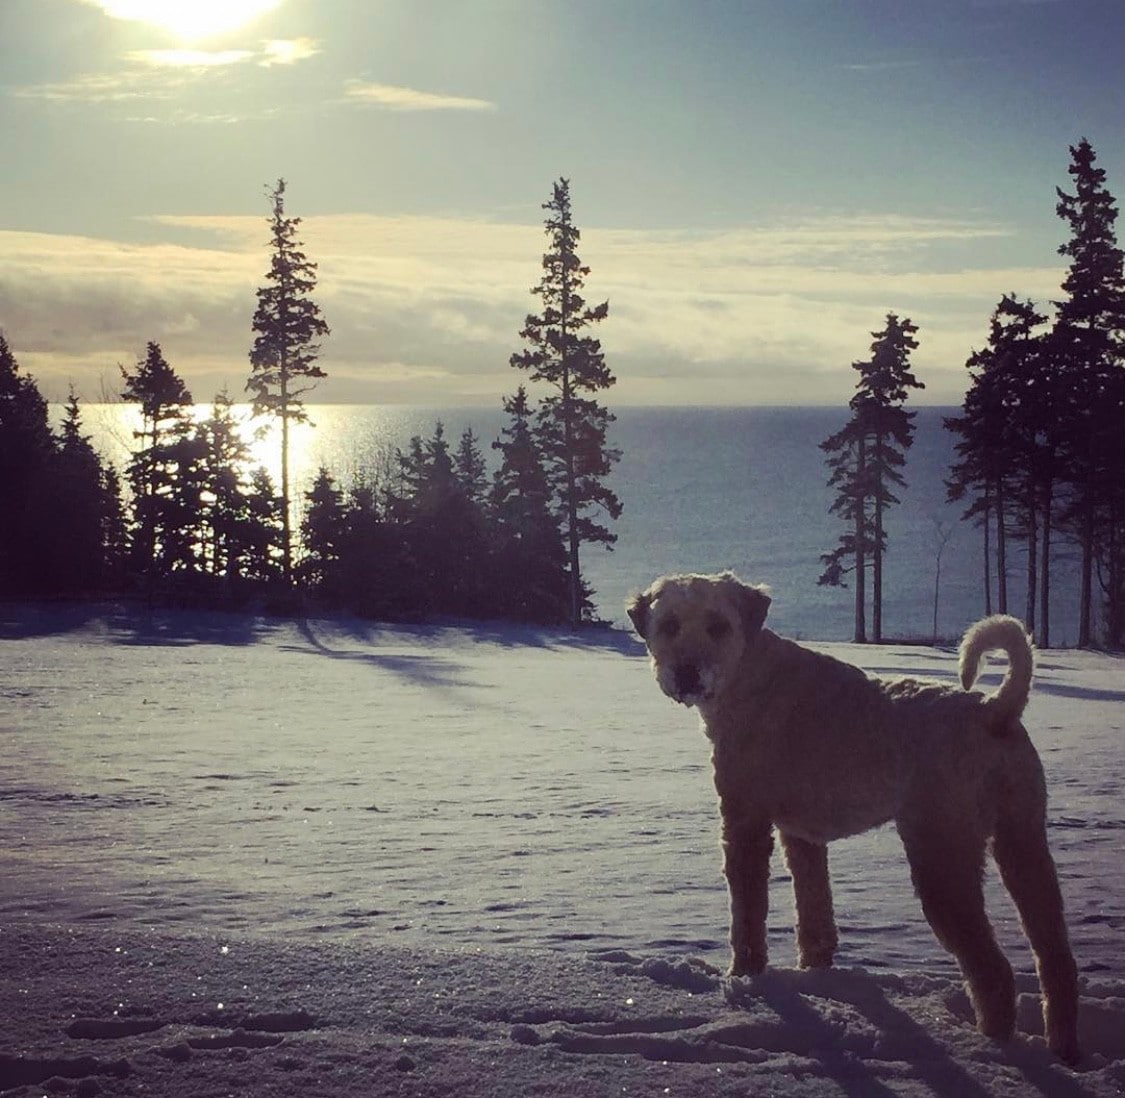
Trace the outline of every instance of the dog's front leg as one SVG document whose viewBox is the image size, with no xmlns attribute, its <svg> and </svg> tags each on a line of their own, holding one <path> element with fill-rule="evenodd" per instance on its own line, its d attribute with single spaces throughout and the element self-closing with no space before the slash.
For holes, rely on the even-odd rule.
<svg viewBox="0 0 1125 1098">
<path fill-rule="evenodd" d="M 729 887 L 731 916 L 730 936 L 732 955 L 730 974 L 736 976 L 760 972 L 766 967 L 768 956 L 766 934 L 768 906 L 769 862 L 773 846 L 772 827 L 768 819 L 748 818 L 730 811 L 730 806 L 723 802 L 723 828 L 724 870 Z"/>
<path fill-rule="evenodd" d="M 799 968 L 826 968 L 831 966 L 838 939 L 834 919 L 826 846 L 783 832 L 779 835 L 792 879 L 797 921 L 796 928 L 798 952 Z"/>
</svg>

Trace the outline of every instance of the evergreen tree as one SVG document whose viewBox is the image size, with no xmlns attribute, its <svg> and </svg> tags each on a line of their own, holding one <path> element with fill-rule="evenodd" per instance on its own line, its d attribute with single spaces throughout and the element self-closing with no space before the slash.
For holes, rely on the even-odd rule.
<svg viewBox="0 0 1125 1098">
<path fill-rule="evenodd" d="M 422 585 L 417 562 L 412 558 L 407 532 L 411 527 L 388 522 L 379 504 L 378 478 L 363 475 L 349 488 L 343 511 L 343 525 L 335 583 L 336 597 L 352 611 L 366 617 L 395 619 L 414 617 L 427 605 L 432 595 Z"/>
<path fill-rule="evenodd" d="M 1038 564 L 1038 531 L 1043 529 L 1047 537 L 1043 559 L 1050 559 L 1050 523 L 1043 521 L 1044 500 L 1050 496 L 1057 465 L 1047 438 L 1054 416 L 1055 374 L 1039 328 L 1045 320 L 1032 303 L 1007 293 L 992 314 L 988 347 L 972 354 L 966 364 L 971 378 L 961 416 L 945 419 L 946 427 L 961 437 L 955 448 L 959 456 L 946 483 L 949 501 L 970 500 L 963 517 L 977 519 L 984 529 L 986 613 L 992 612 L 988 578 L 991 566 L 991 530 L 995 528 L 995 549 L 999 613 L 1009 613 L 1007 585 L 1007 548 L 1010 535 L 1022 528 L 1028 540 L 1027 625 L 1034 630 Z"/>
<path fill-rule="evenodd" d="M 469 496 L 458 470 L 457 461 L 445 437 L 443 423 L 437 422 L 432 436 L 418 449 L 417 440 L 412 440 L 411 454 L 403 458 L 404 477 L 411 490 L 410 517 L 405 533 L 418 580 L 425 595 L 423 608 L 426 612 L 471 616 L 489 616 L 483 579 L 486 574 L 487 541 L 481 504 Z M 469 467 L 476 467 L 478 455 L 467 451 Z M 475 451 L 475 440 L 468 450 Z"/>
<path fill-rule="evenodd" d="M 1057 188 L 1057 215 L 1069 225 L 1071 238 L 1057 250 L 1070 261 L 1050 343 L 1065 379 L 1056 413 L 1060 421 L 1070 488 L 1066 518 L 1082 549 L 1078 644 L 1085 647 L 1092 641 L 1094 563 L 1100 559 L 1112 571 L 1111 559 L 1125 529 L 1125 516 L 1122 512 L 1119 479 L 1125 445 L 1125 386 L 1120 378 L 1125 366 L 1125 277 L 1122 251 L 1117 245 L 1115 226 L 1117 211 L 1114 198 L 1105 187 L 1105 170 L 1095 166 L 1096 154 L 1086 138 L 1070 148 L 1074 194 Z M 1125 607 L 1116 612 L 1107 607 L 1107 617 L 1125 612 Z"/>
<path fill-rule="evenodd" d="M 481 505 L 486 498 L 488 487 L 487 467 L 484 456 L 480 449 L 479 442 L 471 426 L 467 426 L 461 436 L 457 450 L 454 456 L 454 475 L 465 498 L 477 506 Z"/>
<path fill-rule="evenodd" d="M 269 195 L 272 206 L 270 222 L 271 242 L 271 265 L 266 277 L 269 284 L 257 290 L 258 303 L 251 326 L 256 335 L 250 354 L 252 372 L 245 388 L 252 393 L 254 414 L 271 416 L 279 422 L 281 439 L 282 569 L 287 584 L 292 580 L 292 561 L 289 464 L 289 424 L 309 421 L 302 398 L 311 388 L 308 382 L 327 376 L 317 364 L 319 340 L 330 333 L 311 294 L 316 284 L 316 265 L 306 257 L 296 233 L 302 219 L 284 215 L 285 180 L 280 179 Z"/>
<path fill-rule="evenodd" d="M 842 586 L 846 572 L 854 570 L 856 586 L 855 641 L 866 641 L 865 578 L 869 559 L 872 575 L 872 634 L 876 644 L 882 640 L 882 584 L 886 537 L 884 518 L 887 507 L 900 502 L 890 488 L 906 485 L 900 470 L 905 463 L 905 451 L 912 445 L 914 413 L 903 409 L 910 388 L 922 388 L 909 369 L 909 354 L 918 346 L 913 336 L 918 329 L 910 320 L 888 313 L 886 329 L 874 334 L 871 359 L 852 363 L 860 375 L 857 391 L 849 403 L 853 415 L 845 427 L 821 443 L 831 470 L 829 485 L 838 489 L 831 509 L 850 525 L 835 550 L 821 557 L 825 567 L 819 583 Z"/>
<path fill-rule="evenodd" d="M 144 577 L 150 588 L 157 578 L 167 579 L 177 572 L 193 571 L 197 564 L 202 485 L 200 464 L 201 448 L 195 435 L 190 391 L 164 358 L 160 345 L 150 341 L 131 374 L 122 367 L 124 400 L 139 403 L 143 424 L 133 435 L 141 443 L 126 469 L 132 491 L 135 530 L 132 543 L 134 571 Z"/>
<path fill-rule="evenodd" d="M 607 445 L 607 431 L 614 418 L 593 396 L 616 382 L 606 365 L 600 342 L 587 332 L 608 315 L 608 302 L 589 307 L 581 295 L 589 268 L 581 264 L 576 250 L 580 234 L 572 219 L 569 181 L 561 179 L 554 184 L 552 199 L 542 207 L 549 212 L 544 226 L 550 244 L 543 258 L 543 277 L 532 292 L 541 299 L 542 313 L 528 316 L 520 333 L 528 348 L 511 356 L 511 366 L 528 372 L 533 382 L 545 382 L 552 392 L 539 403 L 537 430 L 539 444 L 567 548 L 569 575 L 569 619 L 574 626 L 581 622 L 586 595 L 580 564 L 580 545 L 597 542 L 611 548 L 617 537 L 598 519 L 603 515 L 614 521 L 621 513 L 621 503 L 604 482 L 620 454 Z"/>
<path fill-rule="evenodd" d="M 197 427 L 196 436 L 201 456 L 201 531 L 200 556 L 204 572 L 225 586 L 229 598 L 247 570 L 253 536 L 248 528 L 253 520 L 250 496 L 250 448 L 243 435 L 229 393 L 225 389 L 215 396 L 210 416 Z"/>
<path fill-rule="evenodd" d="M 566 555 L 557 518 L 551 511 L 551 492 L 532 422 L 532 412 L 524 386 L 520 386 L 513 397 L 504 399 L 502 406 L 511 419 L 492 446 L 502 454 L 500 464 L 494 475 L 491 493 L 491 509 L 496 525 L 495 589 L 501 616 L 547 624 L 563 623 L 569 619 L 569 586 Z"/>
<path fill-rule="evenodd" d="M 11 596 L 40 592 L 49 582 L 44 574 L 45 550 L 40 518 L 47 496 L 47 478 L 54 447 L 50 429 L 47 403 L 32 378 L 22 373 L 2 331 L 0 331 L 0 593 Z"/>
<path fill-rule="evenodd" d="M 82 430 L 79 401 L 72 387 L 57 438 L 49 485 L 50 506 L 43 519 L 50 539 L 49 565 L 52 576 L 51 588 L 54 592 L 80 594 L 100 591 L 116 572 L 113 555 L 118 549 L 110 544 L 119 515 L 120 500 L 113 497 L 101 459 Z"/>
<path fill-rule="evenodd" d="M 121 480 L 116 468 L 110 462 L 102 462 L 102 499 L 104 507 L 102 515 L 102 525 L 107 585 L 115 590 L 120 589 L 124 583 L 128 564 L 130 543 Z"/>
<path fill-rule="evenodd" d="M 301 528 L 303 555 L 297 567 L 297 576 L 315 592 L 334 601 L 339 598 L 339 567 L 348 526 L 343 493 L 326 467 L 322 465 L 312 485 L 305 495 L 306 506 Z"/>
<path fill-rule="evenodd" d="M 244 579 L 266 589 L 282 579 L 282 501 L 266 468 L 260 465 L 252 472 L 246 502 L 246 520 L 242 532 L 242 543 L 245 553 L 242 567 Z"/>
</svg>

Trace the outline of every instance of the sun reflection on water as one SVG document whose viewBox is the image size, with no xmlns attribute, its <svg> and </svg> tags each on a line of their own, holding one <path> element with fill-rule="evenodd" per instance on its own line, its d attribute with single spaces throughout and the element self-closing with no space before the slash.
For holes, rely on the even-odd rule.
<svg viewBox="0 0 1125 1098">
<path fill-rule="evenodd" d="M 384 475 L 392 468 L 395 448 L 406 448 L 412 435 L 431 436 L 438 420 L 443 421 L 452 448 L 464 427 L 472 425 L 482 448 L 487 451 L 500 426 L 500 413 L 491 409 L 471 408 L 444 410 L 418 406 L 386 405 L 315 404 L 307 407 L 309 422 L 290 425 L 290 493 L 296 510 L 322 465 L 345 487 L 361 477 L 368 479 Z M 142 420 L 139 404 L 118 403 L 82 405 L 83 428 L 101 454 L 122 474 L 140 442 L 136 435 Z M 269 417 L 252 417 L 250 404 L 236 404 L 231 411 L 249 450 L 249 470 L 264 466 L 278 489 L 281 481 L 281 454 L 280 427 Z M 212 416 L 211 404 L 195 404 L 191 412 L 198 423 Z"/>
</svg>

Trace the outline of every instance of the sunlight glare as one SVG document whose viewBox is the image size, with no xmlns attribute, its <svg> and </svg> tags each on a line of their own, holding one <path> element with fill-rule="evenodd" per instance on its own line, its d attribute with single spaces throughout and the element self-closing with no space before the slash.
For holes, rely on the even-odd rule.
<svg viewBox="0 0 1125 1098">
<path fill-rule="evenodd" d="M 96 5 L 113 18 L 150 23 L 169 31 L 185 41 L 193 41 L 235 30 L 278 7 L 283 0 L 92 0 Z"/>
</svg>

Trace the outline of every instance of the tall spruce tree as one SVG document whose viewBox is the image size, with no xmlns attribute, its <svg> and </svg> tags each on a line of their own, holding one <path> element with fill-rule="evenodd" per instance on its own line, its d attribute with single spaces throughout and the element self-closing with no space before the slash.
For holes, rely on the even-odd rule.
<svg viewBox="0 0 1125 1098">
<path fill-rule="evenodd" d="M 1057 188 L 1057 215 L 1068 224 L 1072 237 L 1057 250 L 1070 261 L 1050 343 L 1065 379 L 1056 413 L 1060 422 L 1070 491 L 1065 516 L 1082 549 L 1078 644 L 1087 647 L 1093 638 L 1093 580 L 1096 561 L 1110 572 L 1121 567 L 1120 555 L 1125 527 L 1120 479 L 1125 442 L 1125 285 L 1122 250 L 1116 245 L 1116 201 L 1105 185 L 1106 171 L 1095 165 L 1096 154 L 1086 138 L 1070 148 L 1073 194 Z M 1107 607 L 1107 618 L 1125 615 L 1125 609 Z"/>
<path fill-rule="evenodd" d="M 327 468 L 322 464 L 312 485 L 305 494 L 306 505 L 302 522 L 302 557 L 297 566 L 297 573 L 302 582 L 331 603 L 338 603 L 342 593 L 339 589 L 339 567 L 347 530 L 347 515 L 344 502 L 344 494 Z"/>
<path fill-rule="evenodd" d="M 117 575 L 115 555 L 119 552 L 115 528 L 119 520 L 120 500 L 115 495 L 101 458 L 92 445 L 89 436 L 83 433 L 79 400 L 72 387 L 56 438 L 56 448 L 50 475 L 50 508 L 46 515 L 46 526 L 50 533 L 50 565 L 53 591 L 72 594 L 87 594 L 103 590 Z"/>
<path fill-rule="evenodd" d="M 131 488 L 134 525 L 132 570 L 150 586 L 157 578 L 192 569 L 197 562 L 201 485 L 199 462 L 201 451 L 194 434 L 191 393 L 166 360 L 159 344 L 150 340 L 132 372 L 121 369 L 124 382 L 123 400 L 140 404 L 142 426 L 133 433 L 139 444 L 126 469 Z"/>
<path fill-rule="evenodd" d="M 252 371 L 245 388 L 252 394 L 254 415 L 272 416 L 279 423 L 281 452 L 282 565 L 285 582 L 291 583 L 293 558 L 292 548 L 289 463 L 289 425 L 309 421 L 302 398 L 313 386 L 308 383 L 327 376 L 317 364 L 321 341 L 330 331 L 311 295 L 316 285 L 316 264 L 307 259 L 296 233 L 302 219 L 286 216 L 284 202 L 286 184 L 282 178 L 268 194 L 271 203 L 270 230 L 271 262 L 266 285 L 257 290 L 258 303 L 251 326 L 256 335 L 250 354 Z"/>
<path fill-rule="evenodd" d="M 537 419 L 538 440 L 567 548 L 569 575 L 569 617 L 572 625 L 580 624 L 589 593 L 581 574 L 580 545 L 594 542 L 611 548 L 617 538 L 604 523 L 602 515 L 613 521 L 621 515 L 621 503 L 604 481 L 621 454 L 607 444 L 608 427 L 615 419 L 593 396 L 613 386 L 616 380 L 606 365 L 600 343 L 589 331 L 608 316 L 608 302 L 589 307 L 581 295 L 589 268 L 582 264 L 576 250 L 581 235 L 573 221 L 568 179 L 555 182 L 551 199 L 542 207 L 549 212 L 544 224 L 549 244 L 542 261 L 543 277 L 531 292 L 541 299 L 542 313 L 528 315 L 520 335 L 528 348 L 511 356 L 512 367 L 528 372 L 532 381 L 546 383 L 551 393 L 540 402 Z"/>
<path fill-rule="evenodd" d="M 1049 524 L 1042 521 L 1043 504 L 1057 471 L 1045 437 L 1051 425 L 1055 390 L 1053 369 L 1039 328 L 1046 320 L 1031 301 L 1021 301 L 1014 293 L 1004 295 L 991 316 L 988 346 L 969 357 L 970 383 L 960 416 L 947 418 L 944 425 L 960 438 L 955 447 L 958 457 L 945 484 L 950 502 L 969 501 L 963 517 L 975 519 L 984 530 L 985 613 L 992 613 L 990 578 L 994 554 L 997 579 L 997 610 L 1008 613 L 1008 542 L 1020 526 L 1028 538 L 1028 627 L 1034 628 L 1039 553 L 1038 531 L 1045 528 L 1048 540 L 1044 559 L 1049 559 Z"/>
<path fill-rule="evenodd" d="M 197 426 L 196 435 L 200 451 L 201 497 L 201 533 L 200 556 L 204 572 L 225 587 L 227 597 L 235 595 L 238 586 L 252 566 L 249 559 L 256 548 L 256 535 L 249 530 L 254 521 L 252 500 L 250 447 L 243 435 L 232 398 L 225 389 L 215 396 L 210 416 Z"/>
<path fill-rule="evenodd" d="M 522 384 L 513 397 L 502 400 L 510 421 L 492 445 L 502 456 L 494 475 L 491 493 L 491 511 L 498 530 L 494 586 L 500 603 L 499 612 L 505 617 L 545 624 L 561 624 L 569 619 L 569 586 L 567 560 L 557 518 L 551 508 L 551 494 L 533 424 L 533 412 Z"/>
<path fill-rule="evenodd" d="M 909 320 L 889 312 L 885 329 L 874 334 L 870 359 L 852 363 L 860 375 L 856 393 L 848 404 L 853 414 L 846 426 L 820 444 L 831 470 L 829 485 L 838 490 L 831 509 L 849 524 L 836 549 L 822 556 L 825 569 L 818 582 L 829 585 L 842 585 L 847 571 L 855 572 L 855 641 L 866 642 L 865 581 L 869 560 L 872 577 L 872 630 L 874 642 L 882 642 L 883 561 L 886 549 L 885 510 L 899 501 L 891 489 L 906 485 L 900 470 L 905 463 L 905 451 L 912 445 L 914 413 L 903 408 L 910 388 L 923 388 L 909 369 L 909 355 L 918 345 L 913 337 L 918 328 Z"/>
<path fill-rule="evenodd" d="M 48 476 L 54 448 L 49 423 L 48 407 L 34 380 L 22 371 L 2 331 L 0 331 L 0 595 L 21 595 L 43 590 L 49 582 L 43 571 L 45 558 L 40 516 L 46 501 Z"/>
</svg>

